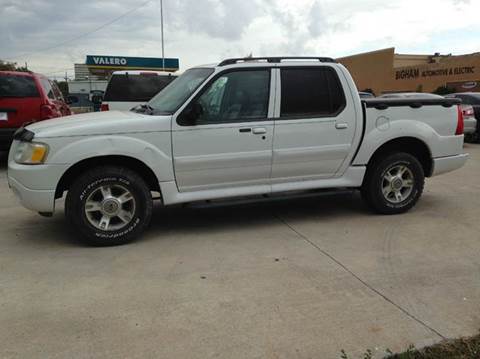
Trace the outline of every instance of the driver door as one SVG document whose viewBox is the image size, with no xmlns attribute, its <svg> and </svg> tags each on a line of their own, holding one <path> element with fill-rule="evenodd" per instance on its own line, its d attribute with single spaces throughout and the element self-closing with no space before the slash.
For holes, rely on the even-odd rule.
<svg viewBox="0 0 480 359">
<path fill-rule="evenodd" d="M 177 186 L 180 192 L 260 185 L 269 185 L 271 171 L 273 128 L 273 122 L 269 119 L 273 113 L 274 82 L 270 68 L 252 68 L 248 69 L 238 69 L 221 73 L 213 78 L 174 121 L 172 131 L 174 168 Z M 187 116 L 191 120 L 184 120 Z"/>
</svg>

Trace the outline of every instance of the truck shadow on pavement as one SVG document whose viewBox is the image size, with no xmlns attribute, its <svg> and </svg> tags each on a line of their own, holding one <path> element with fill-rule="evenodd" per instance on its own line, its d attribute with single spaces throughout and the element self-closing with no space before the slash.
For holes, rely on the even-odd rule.
<svg viewBox="0 0 480 359">
<path fill-rule="evenodd" d="M 155 206 L 150 227 L 141 240 L 153 240 L 161 237 L 163 233 L 173 234 L 177 233 L 182 234 L 194 233 L 200 235 L 229 230 L 236 230 L 249 227 L 261 227 L 282 223 L 283 218 L 289 221 L 304 220 L 326 221 L 331 218 L 344 218 L 347 222 L 349 217 L 361 215 L 372 215 L 363 203 L 358 192 L 349 192 L 333 194 L 315 195 L 305 198 L 285 198 L 256 203 L 215 205 L 209 204 L 184 207 L 169 207 Z"/>
<path fill-rule="evenodd" d="M 161 241 L 163 236 L 188 235 L 202 236 L 227 231 L 234 231 L 246 228 L 260 228 L 282 223 L 283 218 L 290 222 L 314 220 L 320 222 L 327 221 L 332 218 L 342 218 L 346 221 L 353 216 L 372 215 L 363 203 L 358 193 L 354 192 L 345 193 L 316 195 L 306 198 L 284 198 L 261 202 L 251 202 L 243 204 L 200 204 L 196 205 L 163 207 L 159 203 L 155 204 L 150 227 L 138 238 L 131 245 L 140 245 L 144 242 Z M 67 222 L 63 214 L 63 206 L 58 206 L 55 216 L 49 219 L 34 215 L 23 220 L 21 234 L 28 242 L 33 241 L 38 245 L 73 246 L 86 247 Z"/>
</svg>

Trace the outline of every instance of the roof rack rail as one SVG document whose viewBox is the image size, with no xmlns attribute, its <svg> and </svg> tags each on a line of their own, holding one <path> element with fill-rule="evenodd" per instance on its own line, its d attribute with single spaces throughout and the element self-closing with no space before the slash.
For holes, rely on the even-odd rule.
<svg viewBox="0 0 480 359">
<path fill-rule="evenodd" d="M 279 63 L 283 60 L 316 60 L 320 62 L 331 63 L 337 63 L 333 58 L 325 57 L 309 57 L 293 56 L 288 57 L 252 57 L 236 58 L 232 58 L 226 59 L 219 63 L 218 66 L 223 66 L 235 64 L 239 62 L 246 62 L 263 60 L 269 63 Z"/>
</svg>

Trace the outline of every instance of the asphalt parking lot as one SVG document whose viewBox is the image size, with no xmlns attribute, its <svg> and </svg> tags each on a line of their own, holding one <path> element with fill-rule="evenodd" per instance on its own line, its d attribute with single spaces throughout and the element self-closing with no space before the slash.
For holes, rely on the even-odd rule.
<svg viewBox="0 0 480 359">
<path fill-rule="evenodd" d="M 143 238 L 127 246 L 104 248 L 85 247 L 77 242 L 65 223 L 62 210 L 49 219 L 30 212 L 17 204 L 6 183 L 6 159 L 3 153 L 0 163 L 0 358 L 78 358 L 97 357 L 150 358 L 338 358 L 342 348 L 355 357 L 369 347 L 379 356 L 387 347 L 395 351 L 404 349 L 410 344 L 421 346 L 447 338 L 476 334 L 480 328 L 480 145 L 466 144 L 472 158 L 462 170 L 428 180 L 423 198 L 411 212 L 397 216 L 380 216 L 369 213 L 357 194 L 341 194 L 255 204 L 200 208 L 156 208 L 152 226 Z"/>
</svg>

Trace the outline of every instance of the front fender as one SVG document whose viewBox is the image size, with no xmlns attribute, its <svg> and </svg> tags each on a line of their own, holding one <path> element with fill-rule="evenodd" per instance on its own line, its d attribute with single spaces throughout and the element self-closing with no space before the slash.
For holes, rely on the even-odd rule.
<svg viewBox="0 0 480 359">
<path fill-rule="evenodd" d="M 151 133 L 138 134 L 141 138 L 119 135 L 82 136 L 69 138 L 53 139 L 49 143 L 51 146 L 51 152 L 48 156 L 47 162 L 54 165 L 59 164 L 68 165 L 68 168 L 83 160 L 96 157 L 117 155 L 130 157 L 138 160 L 146 164 L 154 172 L 157 177 L 159 182 L 166 181 L 170 181 L 174 180 L 171 151 L 170 132 L 155 132 Z"/>
</svg>

